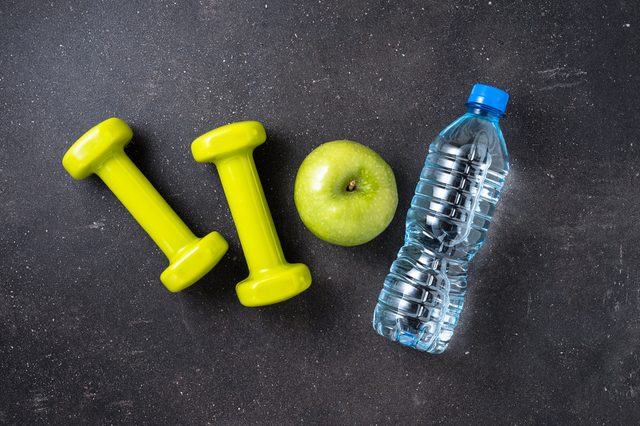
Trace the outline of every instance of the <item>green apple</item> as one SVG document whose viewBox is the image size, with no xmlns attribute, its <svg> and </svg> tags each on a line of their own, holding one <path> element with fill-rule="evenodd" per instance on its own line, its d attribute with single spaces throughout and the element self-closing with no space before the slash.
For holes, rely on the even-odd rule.
<svg viewBox="0 0 640 426">
<path fill-rule="evenodd" d="M 398 202 L 396 182 L 393 171 L 383 158 L 370 148 L 356 142 L 345 140 L 326 142 L 311 152 L 302 162 L 295 181 L 294 200 L 301 219 L 307 228 L 320 239 L 340 246 L 354 246 L 368 242 L 385 230 L 393 218 Z"/>
</svg>

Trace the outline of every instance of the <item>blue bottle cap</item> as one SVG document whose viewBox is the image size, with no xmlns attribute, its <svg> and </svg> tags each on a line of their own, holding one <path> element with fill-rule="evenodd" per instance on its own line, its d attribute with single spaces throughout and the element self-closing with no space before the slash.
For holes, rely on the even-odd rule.
<svg viewBox="0 0 640 426">
<path fill-rule="evenodd" d="M 509 94 L 502 90 L 491 86 L 480 84 L 475 84 L 470 94 L 467 103 L 475 103 L 493 108 L 504 114 L 507 104 L 509 98 Z"/>
</svg>

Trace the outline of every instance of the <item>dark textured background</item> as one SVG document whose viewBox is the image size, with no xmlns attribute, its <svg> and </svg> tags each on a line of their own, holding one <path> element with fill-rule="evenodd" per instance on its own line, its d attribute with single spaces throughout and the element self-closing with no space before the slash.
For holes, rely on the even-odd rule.
<svg viewBox="0 0 640 426">
<path fill-rule="evenodd" d="M 640 5 L 635 1 L 585 2 L 314 1 L 278 2 L 269 0 L 180 2 L 4 1 L 0 6 L 0 281 L 0 423 L 276 424 L 431 424 L 637 424 L 640 420 L 640 213 L 640 122 L 636 112 L 640 81 Z M 452 345 L 444 355 L 432 356 L 400 347 L 375 335 L 369 320 L 386 271 L 402 242 L 405 215 L 429 141 L 460 113 L 473 82 L 492 83 L 509 91 L 512 99 L 502 124 L 513 166 L 489 239 L 472 266 L 467 304 Z M 188 148 L 195 137 L 221 124 L 251 118 L 264 122 L 270 139 L 254 155 L 288 260 L 308 263 L 315 281 L 309 291 L 285 303 L 260 309 L 243 308 L 237 301 L 233 285 L 248 274 L 215 168 L 195 163 Z M 76 183 L 61 168 L 62 153 L 89 127 L 114 114 L 128 121 L 136 132 L 128 153 L 196 234 L 218 229 L 230 242 L 230 252 L 210 275 L 185 293 L 170 295 L 158 280 L 167 260 L 97 177 Z M 372 243 L 356 248 L 338 248 L 314 238 L 299 221 L 292 195 L 295 174 L 303 158 L 323 141 L 351 138 L 378 150 L 395 170 L 400 197 L 398 212 L 389 229 Z"/>
</svg>

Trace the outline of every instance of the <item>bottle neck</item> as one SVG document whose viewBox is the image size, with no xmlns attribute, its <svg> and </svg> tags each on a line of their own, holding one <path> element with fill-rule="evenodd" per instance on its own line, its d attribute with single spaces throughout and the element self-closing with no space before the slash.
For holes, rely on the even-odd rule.
<svg viewBox="0 0 640 426">
<path fill-rule="evenodd" d="M 502 112 L 496 109 L 489 106 L 473 102 L 471 102 L 466 104 L 468 113 L 471 114 L 482 117 L 488 120 L 498 122 L 501 117 L 504 116 Z"/>
</svg>

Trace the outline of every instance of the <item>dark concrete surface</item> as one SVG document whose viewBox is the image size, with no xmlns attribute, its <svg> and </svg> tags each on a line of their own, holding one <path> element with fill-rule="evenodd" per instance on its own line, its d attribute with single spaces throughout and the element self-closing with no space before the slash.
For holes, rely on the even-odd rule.
<svg viewBox="0 0 640 426">
<path fill-rule="evenodd" d="M 633 1 L 459 1 L 263 1 L 67 1 L 3 1 L 0 9 L 0 424 L 28 424 L 639 424 L 640 420 L 640 120 L 636 111 L 640 84 L 640 5 Z M 463 102 L 475 81 L 508 89 L 512 99 L 502 123 L 513 167 L 487 243 L 472 265 L 467 303 L 453 342 L 446 354 L 434 357 L 390 343 L 373 333 L 370 318 L 384 276 L 402 241 L 405 215 L 428 145 L 438 131 L 464 111 Z M 308 263 L 314 278 L 311 290 L 285 303 L 255 310 L 240 306 L 233 285 L 247 275 L 244 259 L 215 168 L 194 162 L 190 153 L 191 140 L 214 127 L 244 118 L 263 121 L 270 137 L 254 155 L 288 260 Z M 190 227 L 200 235 L 217 229 L 230 241 L 230 251 L 212 273 L 186 292 L 170 295 L 158 280 L 167 260 L 98 178 L 74 182 L 61 167 L 62 154 L 87 128 L 112 115 L 129 121 L 136 135 L 127 152 Z M 360 248 L 340 248 L 317 240 L 300 222 L 293 203 L 293 183 L 299 163 L 318 144 L 343 137 L 359 141 L 378 151 L 395 170 L 400 197 L 397 215 L 385 234 Z"/>
</svg>

